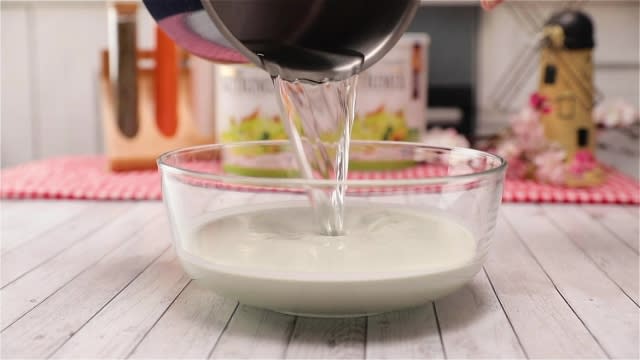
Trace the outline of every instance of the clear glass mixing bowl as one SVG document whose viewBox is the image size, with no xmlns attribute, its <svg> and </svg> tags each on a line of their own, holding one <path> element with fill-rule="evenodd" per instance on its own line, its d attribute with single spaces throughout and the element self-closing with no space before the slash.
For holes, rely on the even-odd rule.
<svg viewBox="0 0 640 360">
<path fill-rule="evenodd" d="M 345 230 L 359 233 L 361 237 L 358 241 L 342 236 L 323 236 L 315 231 L 308 191 L 332 192 L 338 184 L 335 180 L 300 178 L 288 142 L 268 141 L 200 146 L 172 151 L 161 156 L 158 161 L 162 177 L 163 199 L 170 218 L 176 252 L 186 272 L 222 295 L 247 304 L 283 312 L 317 316 L 350 316 L 377 313 L 418 305 L 443 296 L 462 286 L 480 270 L 488 251 L 501 201 L 506 162 L 497 156 L 471 149 L 430 147 L 418 143 L 368 142 L 353 141 L 351 149 L 351 170 L 347 181 Z M 258 228 L 275 217 L 281 221 L 268 235 Z M 393 235 L 394 228 L 407 219 L 414 221 L 409 230 Z M 313 233 L 313 239 L 299 240 L 295 231 Z M 252 218 L 243 218 L 241 214 L 259 214 Z M 364 230 L 351 223 L 357 220 Z"/>
</svg>

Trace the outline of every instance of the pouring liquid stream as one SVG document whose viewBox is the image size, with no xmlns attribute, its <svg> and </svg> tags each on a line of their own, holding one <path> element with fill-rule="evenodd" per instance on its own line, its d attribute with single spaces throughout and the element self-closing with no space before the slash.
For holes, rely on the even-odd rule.
<svg viewBox="0 0 640 360">
<path fill-rule="evenodd" d="M 345 80 L 321 83 L 298 81 L 291 82 L 277 76 L 273 77 L 276 93 L 290 141 L 301 175 L 306 179 L 319 178 L 335 180 L 336 186 L 326 189 L 309 189 L 308 193 L 314 212 L 314 217 L 321 233 L 325 235 L 336 236 L 344 233 L 344 215 L 346 186 L 342 183 L 347 179 L 348 173 L 351 132 L 355 116 L 356 90 L 358 77 L 355 75 Z"/>
<path fill-rule="evenodd" d="M 260 65 L 272 76 L 285 127 L 302 176 L 307 179 L 320 178 L 332 180 L 336 184 L 330 188 L 309 189 L 308 193 L 320 232 L 332 236 L 344 234 L 345 181 L 348 172 L 351 131 L 355 116 L 357 74 L 381 58 L 397 40 L 412 19 L 418 5 L 418 0 L 313 0 L 307 1 L 285 0 L 203 0 L 203 4 L 219 21 L 235 45 L 244 49 L 250 61 Z"/>
<path fill-rule="evenodd" d="M 274 77 L 274 83 L 289 137 L 302 176 L 306 178 L 325 178 L 336 182 L 333 188 L 308 191 L 321 233 L 328 235 L 343 234 L 344 199 L 346 188 L 342 182 L 347 179 L 349 145 L 355 109 L 357 74 L 382 58 L 397 41 L 409 25 L 419 5 L 419 0 L 190 0 L 173 1 L 163 0 L 144 0 L 154 17 L 188 49 L 202 57 L 221 62 L 235 62 L 247 60 L 261 67 Z"/>
</svg>

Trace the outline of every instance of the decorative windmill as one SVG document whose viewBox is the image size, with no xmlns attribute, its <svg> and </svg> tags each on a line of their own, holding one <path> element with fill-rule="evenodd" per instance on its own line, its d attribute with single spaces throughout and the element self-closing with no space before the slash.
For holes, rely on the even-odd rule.
<svg viewBox="0 0 640 360">
<path fill-rule="evenodd" d="M 543 25 L 537 8 L 532 8 L 510 6 L 511 13 L 529 27 L 535 36 L 532 45 L 525 48 L 514 60 L 503 76 L 492 96 L 497 109 L 507 111 L 511 102 L 532 73 L 537 59 L 539 64 L 539 93 L 548 101 L 549 109 L 542 117 L 546 137 L 562 146 L 567 154 L 567 162 L 571 163 L 582 158 L 594 159 L 595 145 L 595 124 L 593 120 L 593 107 L 601 98 L 593 83 L 593 74 L 594 70 L 592 58 L 594 46 L 594 27 L 590 17 L 576 8 L 581 2 L 574 2 L 563 3 L 564 9 L 555 9 L 554 13 Z M 601 183 L 604 177 L 601 167 L 595 166 L 568 178 L 567 185 L 574 186 L 589 186 Z"/>
</svg>

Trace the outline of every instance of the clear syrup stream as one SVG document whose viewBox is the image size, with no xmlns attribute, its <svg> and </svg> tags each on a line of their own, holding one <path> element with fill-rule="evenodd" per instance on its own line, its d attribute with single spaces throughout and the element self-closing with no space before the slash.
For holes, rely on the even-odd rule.
<svg viewBox="0 0 640 360">
<path fill-rule="evenodd" d="M 321 233 L 328 235 L 339 235 L 343 233 L 344 219 L 344 199 L 347 188 L 342 182 L 348 178 L 349 151 L 352 127 L 355 115 L 357 75 L 345 80 L 322 83 L 316 83 L 299 81 L 291 82 L 274 76 L 273 80 L 285 125 L 302 176 L 308 179 L 319 178 L 335 180 L 337 186 L 325 189 L 307 189 L 314 210 L 315 218 Z"/>
</svg>

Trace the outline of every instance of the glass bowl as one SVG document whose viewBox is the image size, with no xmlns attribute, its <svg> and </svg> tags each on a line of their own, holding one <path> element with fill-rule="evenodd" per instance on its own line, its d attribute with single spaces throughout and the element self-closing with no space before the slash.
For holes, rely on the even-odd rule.
<svg viewBox="0 0 640 360">
<path fill-rule="evenodd" d="M 169 214 L 177 256 L 187 273 L 219 294 L 247 304 L 281 312 L 312 316 L 357 316 L 395 310 L 419 305 L 443 296 L 464 285 L 480 270 L 488 251 L 501 201 L 506 162 L 497 156 L 471 149 L 431 147 L 416 143 L 352 141 L 349 179 L 342 182 L 322 178 L 306 179 L 299 176 L 294 157 L 287 141 L 265 141 L 201 146 L 177 150 L 162 155 L 158 161 L 162 179 L 163 199 Z M 308 194 L 319 191 L 330 194 L 338 185 L 346 187 L 344 225 L 344 234 L 337 236 L 321 235 Z"/>
</svg>

